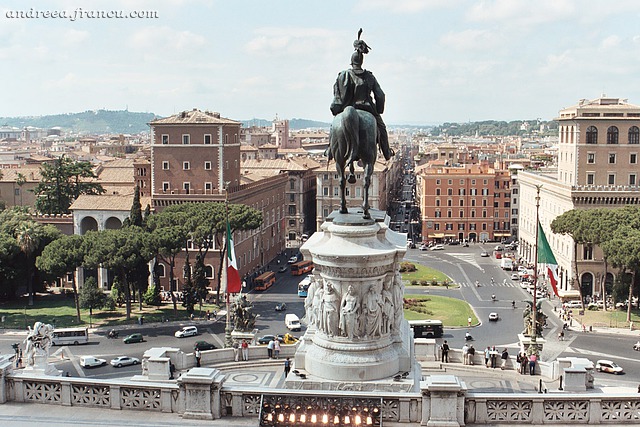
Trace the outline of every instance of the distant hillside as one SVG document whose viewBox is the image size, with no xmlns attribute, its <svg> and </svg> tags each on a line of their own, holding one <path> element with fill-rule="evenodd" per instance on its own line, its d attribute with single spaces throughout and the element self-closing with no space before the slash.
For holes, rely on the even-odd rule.
<svg viewBox="0 0 640 427">
<path fill-rule="evenodd" d="M 115 111 L 105 110 L 95 110 L 78 113 L 73 113 L 43 116 L 21 117 L 0 117 L 0 125 L 6 125 L 21 128 L 29 126 L 46 129 L 55 127 L 59 127 L 69 132 L 84 134 L 92 134 L 115 133 L 133 134 L 150 130 L 147 124 L 157 116 L 152 113 L 146 113 L 132 112 L 124 110 Z"/>
</svg>

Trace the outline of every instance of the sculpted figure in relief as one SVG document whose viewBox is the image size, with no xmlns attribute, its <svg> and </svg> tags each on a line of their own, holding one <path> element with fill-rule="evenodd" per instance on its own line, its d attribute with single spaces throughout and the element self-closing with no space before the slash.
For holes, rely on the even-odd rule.
<svg viewBox="0 0 640 427">
<path fill-rule="evenodd" d="M 316 326 L 316 321 L 315 310 L 313 304 L 316 292 L 318 287 L 318 283 L 314 275 L 309 275 L 311 282 L 308 288 L 307 295 L 304 302 L 305 310 L 305 316 L 308 326 Z"/>
<path fill-rule="evenodd" d="M 380 335 L 382 316 L 381 308 L 382 302 L 381 294 L 376 291 L 376 284 L 371 284 L 363 303 L 363 308 L 366 319 L 365 330 L 365 334 L 369 339 Z"/>
<path fill-rule="evenodd" d="M 324 333 L 330 336 L 335 336 L 339 334 L 339 314 L 340 316 L 339 307 L 340 303 L 338 294 L 336 292 L 334 287 L 330 282 L 326 282 L 324 295 L 322 301 L 322 321 Z"/>
<path fill-rule="evenodd" d="M 385 279 L 384 281 L 382 293 L 382 315 L 381 334 L 389 334 L 394 325 L 395 317 L 394 298 L 390 290 L 392 282 L 393 281 L 389 279 Z"/>
<path fill-rule="evenodd" d="M 404 292 L 401 274 L 398 272 L 396 272 L 393 287 L 393 296 L 395 313 L 394 322 L 394 327 L 395 331 L 399 332 L 401 323 L 404 318 L 403 303 L 404 305 Z"/>
<path fill-rule="evenodd" d="M 313 323 L 310 323 L 318 328 L 318 329 L 323 330 L 322 320 L 322 316 L 324 291 L 323 283 L 319 281 L 316 281 L 316 288 L 314 292 L 312 304 L 311 308 Z"/>
<path fill-rule="evenodd" d="M 344 295 L 342 299 L 341 307 L 340 328 L 342 336 L 346 336 L 352 340 L 357 336 L 356 329 L 358 318 L 358 313 L 359 305 L 358 298 L 355 294 L 354 287 L 350 284 L 347 291 Z"/>
</svg>

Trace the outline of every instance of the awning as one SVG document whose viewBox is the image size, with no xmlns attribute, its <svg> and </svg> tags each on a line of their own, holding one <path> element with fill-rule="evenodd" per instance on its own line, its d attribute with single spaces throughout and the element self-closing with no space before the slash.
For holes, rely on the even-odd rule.
<svg viewBox="0 0 640 427">
<path fill-rule="evenodd" d="M 511 236 L 511 233 L 494 233 L 494 236 L 507 237 Z"/>
<path fill-rule="evenodd" d="M 444 237 L 444 233 L 435 233 L 433 234 L 429 234 L 428 237 L 431 238 L 442 238 Z"/>
<path fill-rule="evenodd" d="M 443 236 L 448 237 L 455 237 L 458 235 L 454 234 L 446 234 Z"/>
</svg>

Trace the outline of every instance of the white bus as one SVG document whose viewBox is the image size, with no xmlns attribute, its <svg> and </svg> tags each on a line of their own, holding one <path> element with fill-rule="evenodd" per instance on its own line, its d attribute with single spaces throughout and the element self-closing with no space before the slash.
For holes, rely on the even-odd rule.
<svg viewBox="0 0 640 427">
<path fill-rule="evenodd" d="M 54 329 L 53 336 L 52 345 L 67 345 L 71 344 L 75 345 L 84 344 L 88 343 L 89 337 L 88 328 L 62 328 L 58 329 Z"/>
</svg>

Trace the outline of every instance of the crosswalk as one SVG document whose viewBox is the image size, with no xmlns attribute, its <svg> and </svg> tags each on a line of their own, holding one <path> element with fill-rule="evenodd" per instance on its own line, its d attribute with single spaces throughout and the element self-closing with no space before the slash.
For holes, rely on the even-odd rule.
<svg viewBox="0 0 640 427">
<path fill-rule="evenodd" d="M 519 282 L 507 280 L 506 283 L 501 281 L 502 282 L 489 283 L 491 282 L 484 283 L 480 280 L 480 286 L 483 287 L 493 287 L 497 288 L 499 287 L 520 288 L 520 286 Z M 475 282 L 471 283 L 460 283 L 461 288 L 462 287 L 473 287 L 475 286 Z"/>
</svg>

